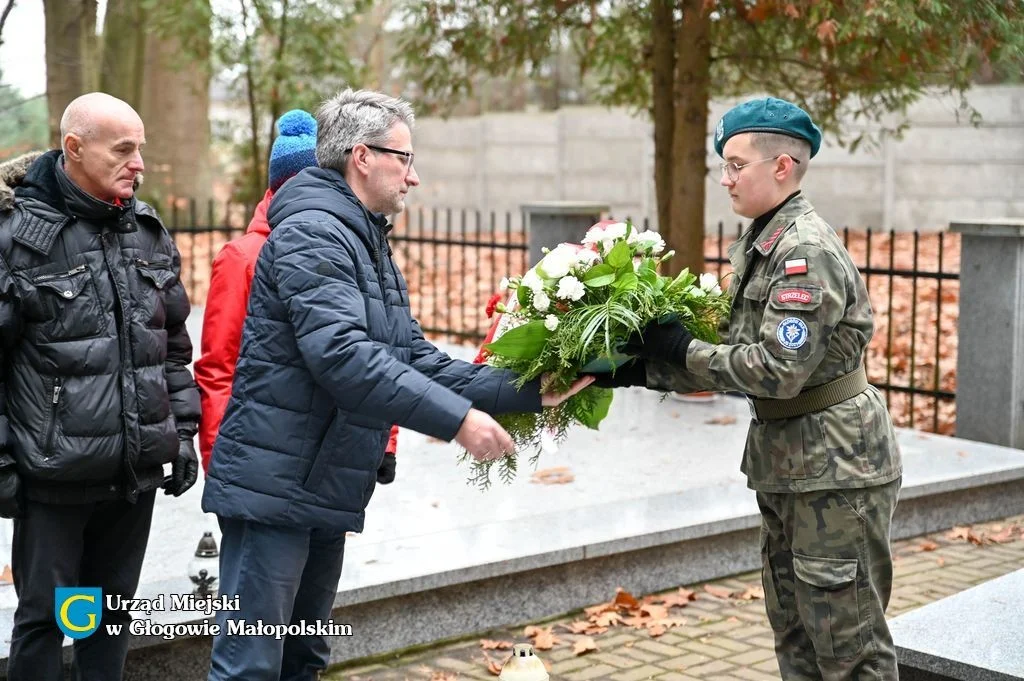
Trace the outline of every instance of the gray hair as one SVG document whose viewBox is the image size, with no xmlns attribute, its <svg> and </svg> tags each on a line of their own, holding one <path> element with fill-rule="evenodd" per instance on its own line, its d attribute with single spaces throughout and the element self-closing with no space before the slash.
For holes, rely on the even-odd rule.
<svg viewBox="0 0 1024 681">
<path fill-rule="evenodd" d="M 799 162 L 795 165 L 793 176 L 799 182 L 806 174 L 810 160 L 811 144 L 805 140 L 782 134 L 770 132 L 753 132 L 751 139 L 751 143 L 754 148 L 763 153 L 767 157 L 773 157 L 784 153 Z"/>
<path fill-rule="evenodd" d="M 412 106 L 406 101 L 374 91 L 345 89 L 322 103 L 316 114 L 318 129 L 316 156 L 319 166 L 344 172 L 350 149 L 357 144 L 385 146 L 396 123 L 402 122 L 412 131 L 415 117 Z"/>
</svg>

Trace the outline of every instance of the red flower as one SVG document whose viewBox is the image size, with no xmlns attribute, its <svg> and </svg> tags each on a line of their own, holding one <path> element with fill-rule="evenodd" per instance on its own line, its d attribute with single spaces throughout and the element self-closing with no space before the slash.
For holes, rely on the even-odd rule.
<svg viewBox="0 0 1024 681">
<path fill-rule="evenodd" d="M 496 309 L 497 304 L 501 301 L 502 297 L 501 293 L 496 293 L 489 299 L 485 309 L 485 311 L 488 318 L 492 317 Z"/>
</svg>

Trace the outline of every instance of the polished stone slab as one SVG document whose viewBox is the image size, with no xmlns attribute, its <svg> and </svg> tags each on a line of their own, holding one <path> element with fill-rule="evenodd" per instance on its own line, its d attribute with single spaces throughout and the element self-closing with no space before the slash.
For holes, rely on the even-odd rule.
<svg viewBox="0 0 1024 681">
<path fill-rule="evenodd" d="M 977 681 L 1006 681 L 1024 679 L 1024 620 L 1019 612 L 1024 598 L 1024 568 L 907 613 L 891 621 L 890 626 L 898 651 L 901 677 L 912 675 L 918 679 Z"/>
</svg>

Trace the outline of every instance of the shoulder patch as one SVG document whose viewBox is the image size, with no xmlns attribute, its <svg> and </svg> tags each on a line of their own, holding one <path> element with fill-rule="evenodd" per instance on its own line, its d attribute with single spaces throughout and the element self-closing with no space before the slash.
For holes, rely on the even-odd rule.
<svg viewBox="0 0 1024 681">
<path fill-rule="evenodd" d="M 797 303 L 808 304 L 812 302 L 813 296 L 811 292 L 805 289 L 792 288 L 778 290 L 776 294 L 776 302 L 781 303 Z"/>
<path fill-rule="evenodd" d="M 801 347 L 807 342 L 809 335 L 809 331 L 805 322 L 801 319 L 794 317 L 790 317 L 782 320 L 778 325 L 776 334 L 779 342 L 785 349 L 795 350 Z"/>
<path fill-rule="evenodd" d="M 785 275 L 790 276 L 798 274 L 806 274 L 808 271 L 808 267 L 806 258 L 800 258 L 796 259 L 786 260 L 784 264 Z"/>
<path fill-rule="evenodd" d="M 773 234 L 761 244 L 763 250 L 768 251 L 786 228 L 788 225 L 788 223 L 784 223 L 779 226 Z"/>
</svg>

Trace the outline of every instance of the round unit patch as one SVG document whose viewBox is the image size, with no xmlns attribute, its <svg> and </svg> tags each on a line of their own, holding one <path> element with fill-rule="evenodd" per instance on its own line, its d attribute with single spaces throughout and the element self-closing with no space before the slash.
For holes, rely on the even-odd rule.
<svg viewBox="0 0 1024 681">
<path fill-rule="evenodd" d="M 780 344 L 785 348 L 793 350 L 798 349 L 804 345 L 808 339 L 809 333 L 808 327 L 804 321 L 795 317 L 789 317 L 781 321 L 777 328 L 777 338 Z"/>
</svg>

